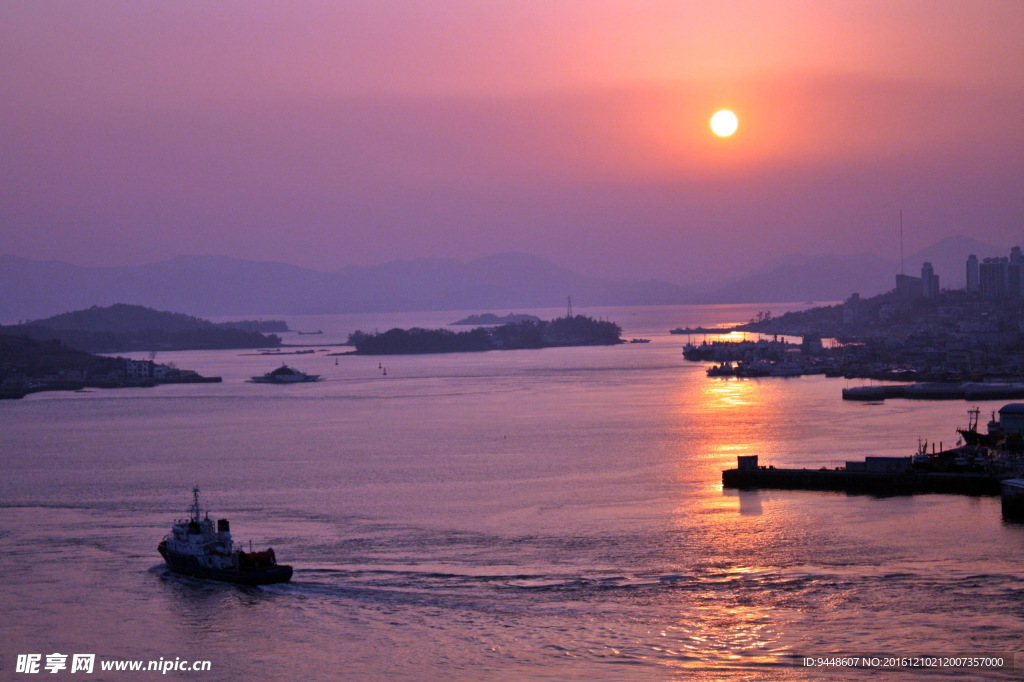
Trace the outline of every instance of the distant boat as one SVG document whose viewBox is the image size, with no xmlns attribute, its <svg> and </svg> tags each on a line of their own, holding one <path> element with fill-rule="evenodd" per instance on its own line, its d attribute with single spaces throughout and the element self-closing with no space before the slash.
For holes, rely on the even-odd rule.
<svg viewBox="0 0 1024 682">
<path fill-rule="evenodd" d="M 723 327 L 710 327 L 712 328 L 698 326 L 694 328 L 684 328 L 680 327 L 669 330 L 670 334 L 678 335 L 687 334 L 727 334 L 733 331 L 733 328 Z"/>
<path fill-rule="evenodd" d="M 301 335 L 314 335 L 323 334 L 323 330 L 318 330 L 312 332 L 298 331 L 297 333 Z"/>
<path fill-rule="evenodd" d="M 650 343 L 650 339 L 642 338 L 633 338 L 631 339 L 630 339 L 629 343 L 638 344 Z"/>
<path fill-rule="evenodd" d="M 257 383 L 291 383 L 314 382 L 319 380 L 319 375 L 310 375 L 283 364 L 281 367 L 261 376 L 252 377 L 251 381 Z"/>
</svg>

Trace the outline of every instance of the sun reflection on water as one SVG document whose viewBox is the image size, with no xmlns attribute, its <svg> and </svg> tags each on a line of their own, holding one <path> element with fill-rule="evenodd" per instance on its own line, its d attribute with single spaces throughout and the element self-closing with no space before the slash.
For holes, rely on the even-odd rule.
<svg viewBox="0 0 1024 682">
<path fill-rule="evenodd" d="M 778 446 L 781 421 L 785 418 L 784 394 L 772 382 L 755 379 L 723 378 L 709 378 L 701 376 L 692 378 L 700 385 L 680 387 L 675 412 L 681 442 L 686 444 L 685 458 L 692 467 L 694 457 L 718 471 L 735 465 L 737 455 L 759 455 L 763 460 L 776 452 Z M 720 481 L 718 474 L 712 477 Z"/>
<path fill-rule="evenodd" d="M 737 456 L 758 455 L 765 464 L 783 447 L 787 405 L 786 393 L 773 381 L 737 378 L 709 378 L 695 372 L 689 386 L 681 387 L 674 413 L 684 447 L 679 454 L 676 480 L 682 493 L 675 511 L 675 526 L 687 539 L 680 547 L 679 564 L 691 562 L 687 549 L 700 545 L 700 565 L 690 565 L 705 588 L 689 593 L 679 607 L 679 619 L 664 624 L 660 634 L 666 641 L 662 646 L 679 654 L 666 660 L 666 665 L 683 676 L 689 671 L 729 670 L 739 662 L 766 670 L 790 667 L 786 634 L 789 621 L 772 596 L 770 585 L 784 559 L 787 538 L 767 499 L 755 492 L 723 490 L 720 471 L 736 466 Z"/>
<path fill-rule="evenodd" d="M 742 661 L 746 665 L 777 665 L 781 652 L 772 645 L 778 638 L 774 622 L 777 618 L 765 607 L 711 605 L 687 610 L 690 615 L 687 621 L 667 626 L 661 633 L 663 637 L 674 642 L 679 658 L 665 660 L 667 666 L 683 669 L 696 666 L 705 671 L 715 667 L 715 662 L 725 668 Z M 692 619 L 694 612 L 699 617 Z"/>
</svg>

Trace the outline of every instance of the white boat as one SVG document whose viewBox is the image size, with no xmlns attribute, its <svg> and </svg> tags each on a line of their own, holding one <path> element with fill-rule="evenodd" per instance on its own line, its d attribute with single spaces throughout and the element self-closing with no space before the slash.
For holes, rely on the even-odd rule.
<svg viewBox="0 0 1024 682">
<path fill-rule="evenodd" d="M 319 375 L 309 375 L 282 363 L 282 366 L 261 376 L 252 377 L 251 381 L 257 383 L 289 383 L 314 382 L 319 380 Z"/>
</svg>

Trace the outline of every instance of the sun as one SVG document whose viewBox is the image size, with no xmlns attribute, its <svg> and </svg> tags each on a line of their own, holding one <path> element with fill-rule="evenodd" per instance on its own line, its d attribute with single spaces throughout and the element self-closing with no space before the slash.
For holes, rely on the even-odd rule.
<svg viewBox="0 0 1024 682">
<path fill-rule="evenodd" d="M 731 110 L 724 109 L 718 111 L 711 117 L 710 126 L 713 132 L 720 137 L 727 137 L 733 135 L 736 131 L 738 127 L 738 118 Z"/>
</svg>

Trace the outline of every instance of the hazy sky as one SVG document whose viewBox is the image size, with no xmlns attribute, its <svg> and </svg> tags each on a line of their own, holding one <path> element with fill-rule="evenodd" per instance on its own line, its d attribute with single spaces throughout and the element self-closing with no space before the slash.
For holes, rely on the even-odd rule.
<svg viewBox="0 0 1024 682">
<path fill-rule="evenodd" d="M 787 253 L 873 252 L 884 256 L 898 249 L 898 210 L 903 209 L 908 253 L 959 232 L 1000 246 L 1020 242 L 1024 227 L 1024 3 L 1019 0 L 688 1 L 684 0 L 389 0 L 93 1 L 2 0 L 0 12 L 0 253 L 101 265 L 139 264 L 181 254 L 222 254 L 258 260 L 278 260 L 323 270 L 425 256 L 471 258 L 509 250 L 528 251 L 585 273 L 686 282 L 729 275 Z M 712 112 L 726 106 L 738 114 L 741 128 L 731 139 L 714 138 L 707 124 Z"/>
</svg>

